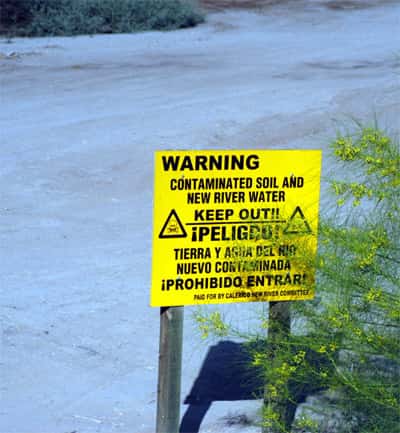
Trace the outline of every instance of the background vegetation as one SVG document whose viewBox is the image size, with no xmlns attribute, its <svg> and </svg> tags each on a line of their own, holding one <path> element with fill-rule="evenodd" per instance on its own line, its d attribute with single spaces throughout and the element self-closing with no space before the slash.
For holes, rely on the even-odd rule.
<svg viewBox="0 0 400 433">
<path fill-rule="evenodd" d="M 2 0 L 0 7 L 0 33 L 16 36 L 58 36 L 103 33 L 124 33 L 148 30 L 169 30 L 193 26 L 205 20 L 204 16 L 192 0 Z"/>
<path fill-rule="evenodd" d="M 317 267 L 316 298 L 312 301 L 291 302 L 292 332 L 282 332 L 283 338 L 272 341 L 265 340 L 266 331 L 277 325 L 270 320 L 271 315 L 260 323 L 260 328 L 247 340 L 253 366 L 258 368 L 265 384 L 265 403 L 263 417 L 263 432 L 274 433 L 294 432 L 341 433 L 400 433 L 400 230 L 400 152 L 398 143 L 376 127 L 359 126 L 354 133 L 339 134 L 332 144 L 333 154 L 342 166 L 342 180 L 330 182 L 335 199 L 333 216 L 323 218 L 319 230 L 319 250 L 316 263 L 308 263 Z M 200 329 L 206 334 L 213 331 L 219 336 L 228 335 L 229 330 L 217 310 L 210 315 L 197 314 Z M 314 395 L 314 404 L 304 405 L 294 422 L 295 408 L 310 395 Z"/>
</svg>

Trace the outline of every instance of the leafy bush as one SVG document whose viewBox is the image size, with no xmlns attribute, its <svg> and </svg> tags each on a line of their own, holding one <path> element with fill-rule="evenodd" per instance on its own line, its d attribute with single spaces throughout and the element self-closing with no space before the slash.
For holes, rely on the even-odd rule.
<svg viewBox="0 0 400 433">
<path fill-rule="evenodd" d="M 334 181 L 330 184 L 337 197 L 337 212 L 335 217 L 324 221 L 320 229 L 317 300 L 310 303 L 294 303 L 294 313 L 299 317 L 306 319 L 308 335 L 307 347 L 324 354 L 330 366 L 329 372 L 322 370 L 318 373 L 325 386 L 335 397 L 330 404 L 342 415 L 342 425 L 338 431 L 364 433 L 390 432 L 395 433 L 400 431 L 400 366 L 398 356 L 400 352 L 400 145 L 377 128 L 362 127 L 354 134 L 339 135 L 332 145 L 335 156 L 343 163 L 343 173 L 350 173 L 347 180 Z"/>
<path fill-rule="evenodd" d="M 54 36 L 103 33 L 124 33 L 148 30 L 168 30 L 193 26 L 205 20 L 203 16 L 192 1 L 182 0 L 35 0 L 31 1 L 23 0 L 5 0 L 2 9 L 2 28 L 21 36 Z"/>
<path fill-rule="evenodd" d="M 31 4 L 30 0 L 3 0 L 0 6 L 0 29 L 5 29 L 17 26 L 23 26 L 30 22 L 32 18 L 31 9 Z"/>
<path fill-rule="evenodd" d="M 317 260 L 317 279 L 316 298 L 312 301 L 290 302 L 292 323 L 297 325 L 291 335 L 287 329 L 280 334 L 284 338 L 266 341 L 262 332 L 256 338 L 261 344 L 250 344 L 253 365 L 262 369 L 265 386 L 265 405 L 263 415 L 263 431 L 270 433 L 298 432 L 383 433 L 400 433 L 400 156 L 399 144 L 376 127 L 361 127 L 353 134 L 339 134 L 332 144 L 333 153 L 342 165 L 342 180 L 331 182 L 332 191 L 336 196 L 336 210 L 333 217 L 325 217 L 319 227 L 319 248 Z M 293 424 L 295 409 L 309 395 L 319 395 L 318 402 Z M 208 320 L 201 316 L 196 319 L 208 333 L 214 329 L 226 329 L 219 319 L 215 325 L 216 312 Z M 277 325 L 272 321 L 271 316 L 260 325 L 272 335 L 279 335 L 272 328 Z"/>
</svg>

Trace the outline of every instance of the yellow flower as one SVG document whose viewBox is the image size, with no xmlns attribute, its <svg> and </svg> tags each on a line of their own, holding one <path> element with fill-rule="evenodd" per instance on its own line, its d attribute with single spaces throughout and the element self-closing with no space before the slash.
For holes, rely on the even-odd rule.
<svg viewBox="0 0 400 433">
<path fill-rule="evenodd" d="M 254 366 L 258 366 L 262 365 L 264 358 L 262 354 L 256 353 L 252 361 L 252 365 Z"/>
<path fill-rule="evenodd" d="M 270 396 L 271 397 L 277 397 L 278 394 L 277 389 L 274 385 L 268 385 L 267 390 L 268 388 L 268 392 Z"/>
<path fill-rule="evenodd" d="M 305 351 L 300 351 L 294 356 L 293 361 L 297 364 L 299 364 L 304 360 L 306 353 Z"/>
</svg>

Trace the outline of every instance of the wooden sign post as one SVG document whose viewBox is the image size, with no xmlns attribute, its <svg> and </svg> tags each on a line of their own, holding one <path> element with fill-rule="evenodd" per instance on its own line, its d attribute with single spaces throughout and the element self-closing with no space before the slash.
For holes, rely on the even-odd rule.
<svg viewBox="0 0 400 433">
<path fill-rule="evenodd" d="M 158 387 L 157 394 L 157 410 L 156 433 L 178 433 L 179 429 L 180 415 L 181 375 L 182 353 L 183 319 L 183 307 L 160 307 L 160 332 L 159 355 Z"/>
<path fill-rule="evenodd" d="M 291 325 L 290 302 L 269 302 L 268 330 L 267 345 L 267 354 L 271 367 L 276 365 L 279 361 L 276 358 L 280 351 L 280 346 L 286 343 L 290 335 Z M 278 417 L 278 423 L 284 427 L 278 429 L 273 426 L 264 426 L 261 433 L 281 433 L 290 429 L 290 425 L 289 421 L 288 406 L 286 396 L 287 389 L 282 389 L 283 384 L 276 394 L 272 396 L 268 384 L 265 384 L 264 391 L 264 407 L 272 410 Z"/>
</svg>

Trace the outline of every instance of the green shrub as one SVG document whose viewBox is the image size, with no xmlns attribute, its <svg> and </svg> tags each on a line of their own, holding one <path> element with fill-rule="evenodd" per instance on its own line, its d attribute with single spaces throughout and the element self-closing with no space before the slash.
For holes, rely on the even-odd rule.
<svg viewBox="0 0 400 433">
<path fill-rule="evenodd" d="M 3 27 L 21 36 L 58 36 L 103 33 L 124 33 L 148 30 L 168 30 L 193 26 L 203 21 L 204 17 L 193 2 L 185 0 L 41 0 L 27 1 L 3 0 L 6 6 Z"/>
<path fill-rule="evenodd" d="M 326 388 L 337 396 L 330 404 L 342 415 L 342 426 L 336 430 L 346 432 L 369 433 L 385 432 L 400 433 L 400 365 L 398 356 L 400 351 L 400 144 L 375 127 L 361 127 L 356 133 L 339 135 L 331 146 L 337 159 L 343 163 L 343 180 L 331 182 L 332 189 L 337 198 L 337 210 L 334 218 L 325 219 L 320 228 L 317 299 L 309 303 L 294 303 L 293 313 L 306 320 L 309 338 L 308 347 L 324 354 L 330 366 L 329 375 L 322 369 L 320 374 Z"/>
<path fill-rule="evenodd" d="M 253 365 L 262 369 L 267 397 L 263 415 L 263 432 L 274 433 L 290 432 L 393 433 L 400 433 L 400 159 L 399 144 L 376 127 L 361 127 L 353 134 L 339 134 L 332 144 L 333 154 L 342 165 L 342 180 L 330 182 L 335 197 L 332 208 L 335 216 L 323 218 L 319 230 L 316 298 L 312 301 L 290 302 L 294 332 L 276 341 L 266 341 L 261 331 L 256 338 L 265 344 L 250 345 Z M 309 416 L 298 420 L 296 428 L 292 423 L 295 408 L 306 396 L 323 390 L 318 404 L 309 409 Z M 209 320 L 199 315 L 196 320 L 210 333 L 215 326 L 215 314 Z M 259 327 L 270 330 L 277 324 L 265 319 Z M 219 319 L 217 330 L 224 328 Z M 334 418 L 339 420 L 333 429 L 332 424 Z"/>
<path fill-rule="evenodd" d="M 0 5 L 0 30 L 5 29 L 12 28 L 16 26 L 24 26 L 30 22 L 32 18 L 31 9 L 31 0 L 3 0 Z"/>
</svg>

